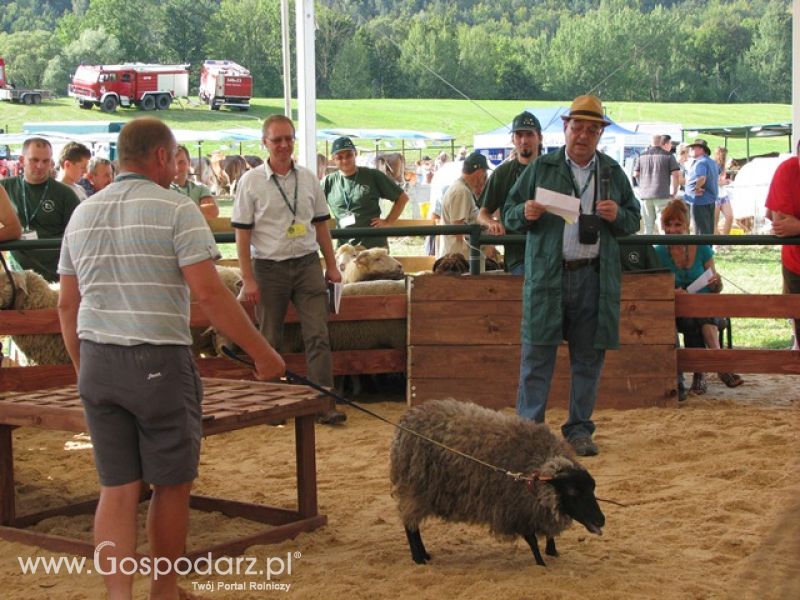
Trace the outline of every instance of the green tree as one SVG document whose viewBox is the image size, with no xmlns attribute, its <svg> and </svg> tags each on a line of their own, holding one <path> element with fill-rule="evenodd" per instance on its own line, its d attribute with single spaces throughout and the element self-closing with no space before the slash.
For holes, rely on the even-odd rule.
<svg viewBox="0 0 800 600">
<path fill-rule="evenodd" d="M 455 33 L 455 24 L 451 18 L 436 16 L 425 18 L 418 18 L 414 20 L 405 39 L 401 42 L 401 68 L 404 74 L 412 83 L 410 90 L 414 96 L 425 98 L 447 98 L 457 95 L 442 79 L 450 82 L 457 75 L 458 55 L 458 46 Z"/>
<path fill-rule="evenodd" d="M 356 37 L 346 42 L 339 53 L 333 66 L 330 81 L 330 92 L 332 98 L 368 98 L 372 96 L 372 88 L 368 57 L 369 50 L 360 38 Z"/>
<path fill-rule="evenodd" d="M 197 65 L 204 60 L 208 33 L 207 25 L 210 17 L 215 13 L 218 3 L 213 0 L 165 0 L 162 5 L 165 22 L 169 24 L 167 31 L 163 41 L 164 54 L 160 59 L 169 62 L 188 63 Z"/>
<path fill-rule="evenodd" d="M 791 47 L 791 16 L 784 2 L 775 1 L 770 3 L 766 13 L 760 21 L 752 44 L 738 63 L 736 69 L 736 85 L 735 90 L 737 100 L 748 102 L 778 102 L 787 103 L 791 101 L 791 81 L 790 77 L 792 56 Z"/>
<path fill-rule="evenodd" d="M 120 62 L 123 58 L 122 52 L 118 40 L 102 29 L 88 29 L 82 32 L 79 38 L 64 48 L 62 52 L 50 60 L 44 73 L 43 85 L 60 93 L 65 93 L 71 77 L 78 65 L 82 63 L 89 64 L 111 64 Z"/>
<path fill-rule="evenodd" d="M 42 87 L 42 78 L 49 58 L 55 54 L 52 34 L 48 31 L 38 30 L 31 31 L 21 31 L 9 34 L 0 33 L 0 55 L 5 58 L 7 69 L 7 78 L 19 87 L 32 88 Z"/>
<path fill-rule="evenodd" d="M 162 62 L 164 48 L 163 41 L 166 27 L 170 24 L 165 22 L 160 3 L 142 2 L 121 2 L 117 0 L 92 0 L 89 7 L 80 23 L 81 30 L 102 28 L 117 39 L 126 62 Z"/>
<path fill-rule="evenodd" d="M 405 37 L 405 32 L 400 29 L 400 25 L 397 20 L 387 17 L 378 17 L 366 23 L 358 29 L 356 35 L 368 50 L 367 57 L 371 79 L 373 97 L 385 98 L 390 97 L 404 97 L 411 94 L 410 88 L 412 83 L 403 76 L 400 66 L 401 56 L 401 47 L 396 41 Z"/>
<path fill-rule="evenodd" d="M 283 87 L 282 82 L 280 11 L 279 0 L 221 0 L 219 11 L 210 19 L 208 27 L 215 34 L 208 37 L 207 48 L 208 55 L 236 61 L 249 69 L 253 75 L 254 95 L 281 96 Z"/>
<path fill-rule="evenodd" d="M 354 42 L 353 38 L 356 28 L 354 20 L 347 14 L 329 9 L 321 4 L 316 13 L 316 43 L 315 48 L 317 93 L 319 97 L 329 97 L 331 93 L 331 83 L 333 76 L 334 66 L 339 63 L 339 54 L 347 44 L 351 43 L 350 54 L 344 62 L 350 62 L 355 58 L 352 54 L 354 49 L 352 45 Z M 366 60 L 364 57 L 360 57 L 360 61 Z M 339 66 L 340 73 L 344 66 Z M 368 51 L 365 48 L 365 56 Z"/>
</svg>

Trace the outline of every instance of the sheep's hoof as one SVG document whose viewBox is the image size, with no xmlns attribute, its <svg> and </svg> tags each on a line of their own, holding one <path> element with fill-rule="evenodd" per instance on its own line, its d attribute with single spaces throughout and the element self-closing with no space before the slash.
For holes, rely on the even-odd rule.
<svg viewBox="0 0 800 600">
<path fill-rule="evenodd" d="M 560 555 L 559 554 L 556 548 L 555 541 L 553 537 L 546 537 L 546 543 L 545 554 L 556 557 Z"/>
</svg>

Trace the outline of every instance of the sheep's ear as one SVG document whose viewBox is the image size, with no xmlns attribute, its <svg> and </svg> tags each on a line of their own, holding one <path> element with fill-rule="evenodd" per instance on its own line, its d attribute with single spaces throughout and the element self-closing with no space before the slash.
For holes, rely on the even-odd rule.
<svg viewBox="0 0 800 600">
<path fill-rule="evenodd" d="M 351 246 L 355 252 L 361 252 L 367 249 L 366 248 L 364 246 L 359 244 L 360 245 Z"/>
<path fill-rule="evenodd" d="M 19 292 L 22 292 L 23 294 L 27 294 L 27 280 L 25 271 L 15 271 L 11 274 L 15 285 Z"/>
<path fill-rule="evenodd" d="M 375 255 L 382 256 L 388 256 L 388 250 L 385 248 L 374 248 L 373 251 Z"/>
</svg>

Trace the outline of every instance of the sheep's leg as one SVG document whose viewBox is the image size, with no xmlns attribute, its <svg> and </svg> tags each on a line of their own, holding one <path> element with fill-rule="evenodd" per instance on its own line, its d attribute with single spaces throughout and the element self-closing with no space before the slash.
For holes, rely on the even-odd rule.
<svg viewBox="0 0 800 600">
<path fill-rule="evenodd" d="M 538 542 L 535 533 L 527 534 L 523 537 L 528 543 L 531 549 L 536 561 L 537 565 L 545 567 L 546 565 L 542 557 L 538 546 Z"/>
<path fill-rule="evenodd" d="M 553 537 L 546 537 L 546 544 L 545 553 L 550 556 L 559 556 L 558 552 L 556 548 L 555 541 Z"/>
<path fill-rule="evenodd" d="M 411 529 L 406 526 L 405 530 L 413 561 L 418 564 L 425 564 L 431 557 L 426 550 L 422 541 L 419 529 Z"/>
</svg>

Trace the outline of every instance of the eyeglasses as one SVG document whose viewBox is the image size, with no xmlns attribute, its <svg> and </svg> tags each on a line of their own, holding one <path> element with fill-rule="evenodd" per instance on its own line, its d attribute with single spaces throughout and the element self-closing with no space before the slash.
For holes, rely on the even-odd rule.
<svg viewBox="0 0 800 600">
<path fill-rule="evenodd" d="M 280 137 L 264 138 L 269 142 L 276 145 L 281 143 L 292 144 L 294 141 L 294 136 L 278 136 Z"/>
<path fill-rule="evenodd" d="M 590 136 L 597 136 L 601 134 L 604 129 L 600 126 L 581 123 L 571 120 L 569 125 L 569 129 L 574 133 L 579 135 L 584 133 Z"/>
</svg>

